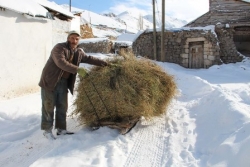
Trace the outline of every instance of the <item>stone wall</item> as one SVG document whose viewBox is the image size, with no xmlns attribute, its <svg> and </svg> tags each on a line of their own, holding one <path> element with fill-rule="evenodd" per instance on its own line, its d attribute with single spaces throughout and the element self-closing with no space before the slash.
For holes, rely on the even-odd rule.
<svg viewBox="0 0 250 167">
<path fill-rule="evenodd" d="M 0 10 L 1 29 L 0 34 L 0 43 L 1 57 L 0 66 L 2 69 L 0 72 L 0 100 L 2 100 L 16 97 L 30 93 L 37 92 L 40 88 L 38 84 L 42 70 L 50 54 L 52 47 L 52 40 L 53 36 L 52 27 L 52 20 L 43 19 L 39 19 L 34 18 L 32 19 L 25 17 L 25 15 L 20 14 L 11 10 L 6 9 L 4 10 Z M 11 65 L 8 63 L 11 62 Z M 27 75 L 20 75 L 25 74 Z"/>
<path fill-rule="evenodd" d="M 243 10 L 248 9 L 250 8 L 250 4 L 246 2 L 242 2 L 241 0 L 209 0 L 209 9 L 210 11 L 217 10 Z"/>
<path fill-rule="evenodd" d="M 209 12 L 201 16 L 195 20 L 187 24 L 185 27 L 194 27 L 212 25 L 232 23 L 246 22 L 250 22 L 250 3 L 242 2 L 243 1 L 229 0 L 210 0 L 209 3 Z"/>
<path fill-rule="evenodd" d="M 250 24 L 237 24 L 237 26 L 230 26 L 233 28 L 234 40 L 233 38 L 236 47 L 238 51 L 242 53 L 247 56 L 249 56 L 250 50 Z"/>
<path fill-rule="evenodd" d="M 195 42 L 201 42 L 203 45 L 203 52 L 204 66 L 201 68 L 207 68 L 215 64 L 221 64 L 220 57 L 220 49 L 218 40 L 216 34 L 212 30 L 196 29 L 181 29 L 176 31 L 171 31 L 169 30 L 165 32 L 165 56 L 161 59 L 161 33 L 157 31 L 157 56 L 156 60 L 159 61 L 169 62 L 178 64 L 184 67 L 190 68 L 190 43 Z M 150 59 L 154 59 L 153 52 L 153 32 L 146 32 L 141 34 L 133 44 L 132 48 L 136 56 L 141 56 L 146 57 Z"/>
<path fill-rule="evenodd" d="M 187 27 L 202 27 L 210 25 L 225 24 L 229 24 L 242 22 L 249 23 L 250 21 L 250 9 L 249 10 L 229 11 L 231 10 L 223 11 L 210 11 L 184 26 Z M 250 7 L 250 5 L 248 6 Z"/>
<path fill-rule="evenodd" d="M 113 47 L 113 45 L 112 41 L 111 41 L 107 39 L 102 39 L 100 40 L 93 38 L 92 42 L 89 41 L 89 39 L 83 40 L 80 41 L 79 47 L 82 48 L 83 48 L 84 51 L 88 53 L 101 53 L 106 54 L 110 53 Z"/>
<path fill-rule="evenodd" d="M 223 63 L 233 63 L 242 61 L 243 57 L 241 56 L 237 50 L 234 40 L 234 32 L 235 34 L 234 26 L 230 26 L 228 27 L 225 25 L 220 25 L 216 26 L 216 33 L 218 34 L 218 38 L 220 42 L 219 43 L 221 51 L 220 56 Z"/>
<path fill-rule="evenodd" d="M 250 41 L 250 3 L 240 1 L 232 0 L 210 0 L 210 7 L 208 12 L 195 20 L 186 25 L 185 27 L 203 27 L 209 25 L 215 25 L 215 30 L 218 36 L 220 49 L 220 57 L 223 63 L 232 63 L 242 61 L 243 57 L 241 57 L 239 51 L 244 50 L 250 51 L 249 47 Z M 236 27 L 240 27 L 242 29 L 246 29 L 243 31 L 238 31 Z"/>
</svg>

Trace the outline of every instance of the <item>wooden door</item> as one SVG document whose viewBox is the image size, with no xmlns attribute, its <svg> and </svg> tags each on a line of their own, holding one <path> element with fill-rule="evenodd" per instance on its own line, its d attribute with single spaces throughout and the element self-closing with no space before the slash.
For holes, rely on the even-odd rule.
<svg viewBox="0 0 250 167">
<path fill-rule="evenodd" d="M 204 68 L 204 63 L 203 48 L 203 44 L 198 43 L 194 42 L 193 44 L 190 44 L 189 51 L 189 68 L 193 68 L 196 69 L 200 68 Z"/>
</svg>

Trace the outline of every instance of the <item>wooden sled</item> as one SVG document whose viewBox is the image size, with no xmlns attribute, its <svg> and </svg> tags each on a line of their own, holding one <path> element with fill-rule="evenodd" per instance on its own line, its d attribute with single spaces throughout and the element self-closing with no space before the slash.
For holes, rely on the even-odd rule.
<svg viewBox="0 0 250 167">
<path fill-rule="evenodd" d="M 96 122 L 95 125 L 91 126 L 92 130 L 96 130 L 100 127 L 106 126 L 113 129 L 118 129 L 122 135 L 124 135 L 131 131 L 132 127 L 133 129 L 137 123 L 140 119 L 138 118 L 133 118 L 135 119 L 124 121 L 126 120 L 120 121 L 108 121 L 102 120 L 104 121 L 100 120 L 98 125 Z"/>
</svg>

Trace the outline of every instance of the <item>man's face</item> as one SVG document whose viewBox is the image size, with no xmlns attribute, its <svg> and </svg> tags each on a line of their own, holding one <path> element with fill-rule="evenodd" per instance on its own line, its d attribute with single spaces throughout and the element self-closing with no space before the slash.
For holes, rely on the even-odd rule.
<svg viewBox="0 0 250 167">
<path fill-rule="evenodd" d="M 79 42 L 80 38 L 77 34 L 72 34 L 68 37 L 68 41 L 69 43 L 71 48 L 74 49 L 76 48 Z"/>
</svg>

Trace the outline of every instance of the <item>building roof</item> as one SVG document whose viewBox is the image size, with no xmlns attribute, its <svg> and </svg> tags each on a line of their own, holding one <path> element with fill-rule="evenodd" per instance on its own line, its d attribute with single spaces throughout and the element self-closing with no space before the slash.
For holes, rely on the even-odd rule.
<svg viewBox="0 0 250 167">
<path fill-rule="evenodd" d="M 70 12 L 53 2 L 50 2 L 46 0 L 4 0 L 0 0 L 0 7 L 19 13 L 24 14 L 26 14 L 33 17 L 40 17 L 53 19 L 50 13 L 50 11 L 53 11 L 62 15 L 63 15 L 68 18 L 74 18 L 74 15 Z"/>
<path fill-rule="evenodd" d="M 17 0 L 19 1 L 13 0 L 0 0 L 0 7 L 11 10 L 18 13 L 25 14 L 35 17 L 43 17 L 48 18 L 48 10 L 47 10 L 36 2 L 32 0 Z"/>
<path fill-rule="evenodd" d="M 52 2 L 45 0 L 35 0 L 35 1 L 46 8 L 50 10 L 52 10 L 61 14 L 67 17 L 74 18 L 74 15 L 70 12 L 54 2 Z"/>
</svg>

